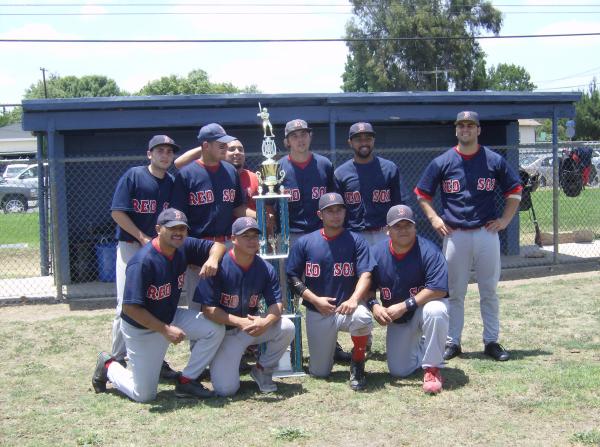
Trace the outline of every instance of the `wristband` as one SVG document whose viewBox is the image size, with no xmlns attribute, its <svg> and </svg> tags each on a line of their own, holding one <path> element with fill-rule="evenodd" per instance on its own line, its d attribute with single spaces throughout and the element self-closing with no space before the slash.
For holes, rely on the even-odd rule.
<svg viewBox="0 0 600 447">
<path fill-rule="evenodd" d="M 375 304 L 379 304 L 379 303 L 376 298 L 372 297 L 366 303 L 366 305 L 370 311 L 372 311 Z"/>
<path fill-rule="evenodd" d="M 410 312 L 416 310 L 418 306 L 414 297 L 411 297 L 404 301 L 406 308 L 407 312 Z"/>
</svg>

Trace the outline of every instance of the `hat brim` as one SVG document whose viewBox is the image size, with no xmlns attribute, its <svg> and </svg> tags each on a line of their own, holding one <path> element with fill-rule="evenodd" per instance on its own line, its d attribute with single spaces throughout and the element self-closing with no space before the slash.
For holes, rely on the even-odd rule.
<svg viewBox="0 0 600 447">
<path fill-rule="evenodd" d="M 300 128 L 296 129 L 290 131 L 285 134 L 285 138 L 286 138 L 291 134 L 295 132 L 305 130 L 309 132 L 312 132 L 313 130 L 312 128 L 308 127 L 304 128 Z"/>
<path fill-rule="evenodd" d="M 405 217 L 401 217 L 396 219 L 386 224 L 390 227 L 401 221 L 408 221 L 416 225 L 416 222 L 412 219 L 410 219 Z"/>
<path fill-rule="evenodd" d="M 320 208 L 319 207 L 319 211 L 321 211 L 329 207 L 337 205 L 343 206 L 345 209 L 345 203 L 343 202 L 334 202 L 336 203 L 331 203 L 327 204 Z"/>
<path fill-rule="evenodd" d="M 148 151 L 152 151 L 155 147 L 163 145 L 169 146 L 173 148 L 173 152 L 175 153 L 179 151 L 180 150 L 180 146 L 170 143 L 158 143 L 149 148 Z"/>
<path fill-rule="evenodd" d="M 233 141 L 237 140 L 237 138 L 230 135 L 226 135 L 224 136 L 219 138 L 215 140 L 215 141 L 223 143 L 229 143 Z"/>
<path fill-rule="evenodd" d="M 183 225 L 187 227 L 188 229 L 190 228 L 188 224 L 186 222 L 177 220 L 172 220 L 162 224 L 160 225 L 169 228 L 171 228 L 177 226 Z"/>
<path fill-rule="evenodd" d="M 241 235 L 250 230 L 255 230 L 260 234 L 262 234 L 261 230 L 257 227 L 259 226 L 251 226 L 241 230 L 236 233 L 233 233 L 233 235 L 237 236 Z"/>
<path fill-rule="evenodd" d="M 360 132 L 356 132 L 349 135 L 349 139 L 351 139 L 356 136 L 361 134 L 365 134 L 375 136 L 376 134 L 375 132 L 365 131 L 358 131 Z"/>
</svg>

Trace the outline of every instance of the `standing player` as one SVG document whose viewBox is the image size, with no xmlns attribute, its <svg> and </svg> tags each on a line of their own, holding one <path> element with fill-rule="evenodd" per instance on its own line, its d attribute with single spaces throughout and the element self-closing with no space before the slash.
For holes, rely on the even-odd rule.
<svg viewBox="0 0 600 447">
<path fill-rule="evenodd" d="M 484 327 L 483 332 L 484 353 L 498 361 L 508 360 L 510 354 L 498 343 L 499 331 L 499 300 L 496 290 L 500 275 L 500 245 L 498 232 L 506 228 L 519 206 L 522 188 L 519 177 L 500 155 L 477 143 L 481 131 L 478 113 L 470 111 L 459 112 L 455 123 L 458 145 L 432 160 L 424 172 L 415 189 L 421 208 L 436 232 L 444 238 L 443 251 L 448 263 L 449 277 L 449 333 L 444 358 L 448 360 L 462 353 L 461 336 L 464 324 L 464 302 L 471 268 L 474 268 L 480 295 L 480 309 Z M 506 200 L 501 217 L 497 216 L 495 204 L 496 188 L 500 189 Z M 442 216 L 438 215 L 433 207 L 432 200 L 439 185 L 441 189 Z"/>
<path fill-rule="evenodd" d="M 123 295 L 125 283 L 125 274 L 127 263 L 140 249 L 156 235 L 155 229 L 157 216 L 163 209 L 168 208 L 173 184 L 173 177 L 167 172 L 173 163 L 174 153 L 178 151 L 179 147 L 172 139 L 165 135 L 156 135 L 149 141 L 147 154 L 150 164 L 129 169 L 120 179 L 115 190 L 111 207 L 111 216 L 117 225 L 116 238 L 119 242 L 117 247 L 116 268 L 117 307 L 112 332 L 112 357 L 124 364 L 126 353 L 125 341 L 121 332 L 121 316 Z M 174 379 L 177 374 L 165 361 L 160 376 L 166 379 Z"/>
<path fill-rule="evenodd" d="M 372 250 L 374 260 L 377 264 L 373 276 L 373 285 L 380 290 L 381 305 L 376 299 L 369 300 L 375 320 L 387 327 L 386 342 L 387 363 L 391 375 L 405 378 L 419 368 L 425 369 L 423 387 L 426 393 L 439 393 L 442 388 L 442 379 L 439 369 L 443 363 L 444 348 L 448 330 L 448 312 L 445 298 L 448 291 L 448 278 L 446 261 L 437 246 L 428 240 L 417 235 L 413 211 L 406 205 L 395 205 L 388 211 L 386 220 L 389 238 L 378 243 Z"/>
<path fill-rule="evenodd" d="M 172 206 L 182 210 L 189 218 L 191 236 L 215 241 L 224 242 L 230 237 L 232 223 L 234 218 L 246 215 L 247 208 L 245 204 L 238 173 L 232 165 L 224 161 L 227 150 L 227 144 L 236 139 L 226 134 L 225 130 L 218 124 L 212 123 L 200 128 L 198 139 L 201 144 L 201 154 L 200 159 L 183 167 L 175 177 L 171 201 Z M 185 289 L 188 305 L 190 302 L 199 279 L 198 266 L 191 266 L 186 273 Z M 255 216 L 255 212 L 248 210 L 250 216 Z"/>
<path fill-rule="evenodd" d="M 253 196 L 258 195 L 258 179 L 256 173 L 244 168 L 245 164 L 245 150 L 241 141 L 236 139 L 227 144 L 227 151 L 225 159 L 236 168 L 239 175 L 241 187 L 247 199 L 247 206 L 252 210 L 256 211 L 256 205 Z M 202 146 L 198 147 L 187 151 L 176 159 L 174 165 L 179 169 L 191 162 L 201 157 Z"/>
<path fill-rule="evenodd" d="M 366 378 L 364 370 L 367 341 L 372 329 L 372 315 L 365 305 L 364 301 L 369 292 L 371 273 L 374 267 L 366 241 L 359 235 L 344 229 L 344 222 L 346 211 L 342 197 L 336 193 L 326 193 L 319 201 L 319 217 L 323 223 L 323 229 L 315 231 L 300 238 L 292 248 L 288 259 L 287 270 L 289 285 L 294 293 L 303 299 L 303 303 L 306 307 L 306 326 L 310 357 L 309 370 L 312 375 L 319 377 L 329 376 L 333 366 L 333 358 L 338 331 L 350 332 L 353 346 L 350 373 L 350 387 L 354 390 L 363 390 L 366 386 Z"/>
<path fill-rule="evenodd" d="M 107 381 L 111 381 L 115 388 L 137 402 L 145 402 L 155 399 L 161 366 L 170 343 L 179 343 L 187 338 L 195 342 L 187 365 L 177 380 L 175 392 L 178 397 L 210 397 L 213 393 L 196 381 L 215 354 L 224 336 L 224 328 L 212 322 L 197 312 L 177 307 L 184 280 L 184 273 L 189 262 L 204 264 L 208 258 L 217 264 L 224 254 L 226 248 L 221 244 L 187 237 L 188 226 L 186 216 L 179 210 L 169 208 L 160 213 L 156 227 L 157 237 L 147 244 L 132 258 L 127 267 L 126 280 L 123 302 L 121 329 L 126 342 L 129 368 L 125 368 L 107 353 L 100 352 L 92 380 L 92 384 L 96 392 L 105 392 Z"/>
<path fill-rule="evenodd" d="M 226 335 L 210 366 L 211 379 L 215 392 L 221 396 L 230 396 L 235 394 L 240 387 L 239 368 L 242 356 L 248 346 L 266 343 L 266 348 L 251 371 L 251 375 L 259 387 L 260 391 L 265 393 L 277 391 L 277 387 L 272 378 L 272 371 L 294 338 L 295 330 L 294 324 L 287 318 L 281 318 L 282 308 L 279 284 L 274 268 L 257 255 L 259 248 L 259 228 L 255 219 L 247 217 L 237 218 L 232 227 L 232 237 L 233 249 L 226 254 L 215 277 L 199 281 L 193 300 L 200 303 L 205 317 L 227 327 Z M 264 298 L 268 307 L 266 316 L 259 316 L 258 309 L 260 295 Z"/>
<path fill-rule="evenodd" d="M 351 231 L 360 232 L 371 246 L 381 240 L 386 239 L 386 214 L 391 206 L 403 203 L 399 169 L 393 162 L 374 155 L 375 133 L 371 124 L 364 122 L 357 122 L 350 127 L 348 143 L 354 152 L 353 159 L 349 160 L 338 167 L 335 171 L 335 178 L 337 190 L 344 198 L 347 208 L 347 218 L 346 225 Z"/>
</svg>

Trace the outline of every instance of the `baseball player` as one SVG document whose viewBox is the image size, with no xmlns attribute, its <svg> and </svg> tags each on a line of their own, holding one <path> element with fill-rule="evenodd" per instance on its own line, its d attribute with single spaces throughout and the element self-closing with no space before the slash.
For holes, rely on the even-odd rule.
<svg viewBox="0 0 600 447">
<path fill-rule="evenodd" d="M 519 177 L 501 156 L 488 148 L 477 143 L 481 130 L 478 114 L 469 110 L 458 113 L 455 123 L 458 144 L 433 160 L 425 170 L 415 189 L 421 208 L 436 232 L 444 238 L 443 251 L 448 263 L 449 277 L 449 333 L 444 358 L 448 360 L 461 354 L 461 336 L 464 324 L 464 303 L 471 267 L 475 271 L 480 297 L 480 309 L 484 327 L 483 332 L 484 353 L 498 361 L 508 360 L 510 354 L 498 343 L 499 331 L 499 300 L 496 291 L 500 273 L 500 245 L 498 232 L 506 228 L 519 206 L 522 188 Z M 501 191 L 505 199 L 505 207 L 499 218 L 495 206 L 496 188 Z M 431 202 L 439 186 L 441 190 L 442 216 L 438 215 Z"/>
<path fill-rule="evenodd" d="M 116 261 L 116 276 L 117 304 L 112 333 L 112 357 L 121 362 L 125 363 L 126 349 L 124 339 L 121 330 L 121 316 L 126 266 L 130 259 L 152 238 L 156 236 L 155 228 L 157 216 L 163 209 L 168 208 L 173 184 L 173 177 L 167 172 L 173 163 L 174 153 L 179 150 L 179 146 L 169 137 L 165 135 L 156 135 L 151 138 L 148 145 L 147 157 L 150 161 L 149 165 L 131 168 L 121 177 L 116 187 L 111 207 L 111 216 L 117 225 L 116 232 L 116 237 L 118 241 Z M 167 362 L 164 362 L 160 377 L 167 379 L 174 379 L 178 373 L 171 369 Z"/>
<path fill-rule="evenodd" d="M 223 244 L 187 237 L 188 227 L 186 215 L 178 210 L 169 208 L 161 212 L 157 220 L 156 231 L 158 236 L 136 253 L 127 266 L 126 281 L 123 302 L 121 329 L 126 342 L 129 368 L 125 368 L 111 356 L 103 351 L 99 354 L 92 381 L 96 393 L 106 391 L 106 384 L 109 380 L 115 388 L 137 402 L 145 402 L 155 399 L 161 365 L 170 342 L 177 344 L 186 338 L 195 342 L 187 365 L 178 379 L 175 389 L 176 396 L 205 398 L 214 395 L 196 380 L 214 356 L 225 334 L 224 328 L 205 318 L 202 314 L 192 310 L 177 307 L 184 280 L 184 274 L 188 263 L 204 264 L 208 259 L 217 264 L 226 251 Z"/>
<path fill-rule="evenodd" d="M 374 266 L 366 241 L 359 235 L 344 229 L 346 210 L 342 197 L 336 193 L 327 193 L 320 198 L 318 215 L 323 223 L 323 229 L 317 230 L 300 238 L 292 248 L 288 259 L 287 270 L 288 279 L 291 290 L 303 299 L 302 303 L 306 308 L 306 326 L 310 357 L 309 372 L 316 377 L 327 377 L 333 368 L 337 331 L 349 332 L 354 346 L 350 370 L 350 387 L 354 390 L 363 390 L 366 386 L 366 378 L 364 370 L 367 341 L 372 329 L 372 316 L 364 302 L 369 293 L 371 274 Z"/>
<path fill-rule="evenodd" d="M 437 246 L 428 240 L 417 235 L 413 211 L 407 205 L 395 205 L 388 211 L 386 219 L 389 238 L 378 243 L 372 249 L 372 255 L 377 265 L 373 273 L 373 286 L 380 291 L 381 304 L 374 298 L 369 301 L 375 320 L 387 328 L 386 335 L 387 364 L 391 375 L 405 378 L 419 368 L 424 370 L 423 390 L 428 393 L 439 393 L 442 388 L 442 378 L 439 370 L 443 363 L 444 348 L 448 331 L 448 315 L 447 306 L 448 278 L 446 261 Z"/>
<path fill-rule="evenodd" d="M 225 159 L 236 168 L 239 175 L 241 186 L 247 200 L 247 206 L 252 210 L 256 211 L 256 205 L 253 196 L 258 195 L 258 179 L 256 173 L 244 168 L 245 162 L 245 150 L 241 141 L 236 139 L 227 144 L 227 151 Z M 187 151 L 176 159 L 174 163 L 179 170 L 184 166 L 201 157 L 202 146 L 198 147 Z"/>
<path fill-rule="evenodd" d="M 335 179 L 337 191 L 343 196 L 347 209 L 346 225 L 351 231 L 360 232 L 371 246 L 381 240 L 386 239 L 386 214 L 391 206 L 403 203 L 400 176 L 398 168 L 393 162 L 374 155 L 375 133 L 371 124 L 366 122 L 357 122 L 350 127 L 348 143 L 354 152 L 353 159 L 349 160 L 338 167 L 335 171 Z"/>
<path fill-rule="evenodd" d="M 224 161 L 227 150 L 227 144 L 235 140 L 232 136 L 227 135 L 223 127 L 216 123 L 212 123 L 202 127 L 199 132 L 198 139 L 201 144 L 201 152 L 200 159 L 183 167 L 175 177 L 172 195 L 172 206 L 183 211 L 188 217 L 190 224 L 190 236 L 222 242 L 229 240 L 233 218 L 246 215 L 247 210 L 237 171 L 231 164 Z M 186 282 L 185 289 L 189 305 L 199 278 L 198 266 L 191 266 L 186 273 Z M 255 212 L 248 210 L 249 215 L 255 218 Z"/>
<path fill-rule="evenodd" d="M 232 238 L 233 248 L 224 257 L 216 276 L 199 282 L 194 295 L 194 301 L 202 304 L 203 314 L 209 319 L 227 328 L 225 337 L 210 365 L 211 380 L 216 394 L 223 396 L 235 395 L 240 386 L 239 367 L 242 356 L 248 346 L 265 343 L 266 349 L 250 372 L 262 393 L 274 392 L 278 389 L 272 378 L 272 371 L 294 338 L 295 330 L 294 325 L 288 318 L 281 318 L 282 308 L 279 284 L 275 270 L 269 263 L 257 256 L 260 230 L 255 219 L 248 217 L 240 217 L 232 224 Z M 259 299 L 262 295 L 267 306 L 267 314 L 261 317 L 258 312 Z"/>
</svg>

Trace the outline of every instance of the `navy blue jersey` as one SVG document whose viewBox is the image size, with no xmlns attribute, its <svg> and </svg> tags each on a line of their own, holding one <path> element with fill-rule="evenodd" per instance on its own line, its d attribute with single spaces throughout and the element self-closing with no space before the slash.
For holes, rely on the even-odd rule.
<svg viewBox="0 0 600 447">
<path fill-rule="evenodd" d="M 257 256 L 248 268 L 244 268 L 237 263 L 231 250 L 223 257 L 216 276 L 200 280 L 194 294 L 193 301 L 212 307 L 217 307 L 230 314 L 240 317 L 258 314 L 259 297 L 263 297 L 267 306 L 281 302 L 281 295 L 279 282 L 275 271 L 272 265 Z"/>
<path fill-rule="evenodd" d="M 441 190 L 441 200 L 443 213 L 440 217 L 452 228 L 472 229 L 484 226 L 488 222 L 497 218 L 497 212 L 495 204 L 495 191 L 497 187 L 507 197 L 513 194 L 519 195 L 522 188 L 519 177 L 502 156 L 481 145 L 479 149 L 475 154 L 468 156 L 459 153 L 456 147 L 450 149 L 431 161 L 421 177 L 415 189 L 415 193 L 420 197 L 431 201 L 439 186 Z"/>
<path fill-rule="evenodd" d="M 346 226 L 353 231 L 361 231 L 386 227 L 386 213 L 392 206 L 404 203 L 401 193 L 401 182 L 398 167 L 391 161 L 375 156 L 371 162 L 364 164 L 356 163 L 352 160 L 348 160 L 335 170 L 335 179 L 337 192 L 341 194 L 345 201 L 347 210 L 346 221 Z"/>
<path fill-rule="evenodd" d="M 186 214 L 190 228 L 190 235 L 196 237 L 231 236 L 231 225 L 234 219 L 233 214 L 233 209 L 243 204 L 244 198 L 241 188 L 238 174 L 234 166 L 227 162 L 220 162 L 216 167 L 208 167 L 197 161 L 186 166 L 179 171 L 175 178 L 172 195 L 171 206 L 182 211 Z"/>
<path fill-rule="evenodd" d="M 158 319 L 166 324 L 170 324 L 174 317 L 184 283 L 184 274 L 189 264 L 203 265 L 208 258 L 213 242 L 205 240 L 188 237 L 180 248 L 176 250 L 172 257 L 168 257 L 161 252 L 156 238 L 142 247 L 134 256 L 127 265 L 123 304 L 136 304 L 142 306 Z M 139 328 L 144 327 L 122 312 L 122 319 Z"/>
<path fill-rule="evenodd" d="M 335 192 L 334 174 L 333 165 L 326 157 L 313 153 L 310 160 L 305 164 L 300 164 L 293 162 L 288 155 L 279 160 L 279 170 L 285 171 L 285 176 L 282 182 L 286 193 L 292 195 L 288 201 L 290 232 L 311 232 L 321 227 L 322 223 L 317 214 L 319 198 L 327 192 Z"/>
<path fill-rule="evenodd" d="M 374 265 L 367 243 L 361 235 L 345 230 L 335 238 L 328 238 L 324 235 L 323 230 L 317 230 L 298 239 L 292 248 L 288 260 L 286 270 L 287 275 L 302 278 L 308 289 L 318 296 L 336 298 L 336 306 L 347 300 L 354 291 L 360 275 L 365 272 L 372 272 Z M 317 310 L 310 302 L 302 301 L 308 309 Z"/>
<path fill-rule="evenodd" d="M 136 226 L 143 232 L 150 237 L 156 236 L 155 227 L 158 215 L 164 209 L 168 208 L 173 184 L 173 177 L 168 172 L 162 180 L 151 174 L 147 166 L 132 167 L 119 179 L 115 190 L 111 206 L 111 211 L 121 211 L 126 212 Z M 138 240 L 117 225 L 116 232 L 116 240 L 129 242 Z"/>
</svg>

